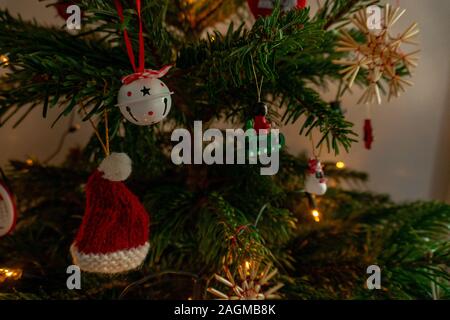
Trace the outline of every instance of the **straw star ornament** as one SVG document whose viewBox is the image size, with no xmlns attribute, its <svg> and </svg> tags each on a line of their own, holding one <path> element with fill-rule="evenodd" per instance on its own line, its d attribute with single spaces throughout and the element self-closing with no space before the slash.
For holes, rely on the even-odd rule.
<svg viewBox="0 0 450 320">
<path fill-rule="evenodd" d="M 417 67 L 418 63 L 417 53 L 421 50 L 417 50 L 409 53 L 402 51 L 401 46 L 405 44 L 414 45 L 419 45 L 413 40 L 419 34 L 418 23 L 414 23 L 402 33 L 396 36 L 392 36 L 392 28 L 403 15 L 407 11 L 399 8 L 393 9 L 390 5 L 386 5 L 383 10 L 384 15 L 381 30 L 373 30 L 368 27 L 368 17 L 365 9 L 359 11 L 350 19 L 359 32 L 363 34 L 365 38 L 364 42 L 358 42 L 347 30 L 341 30 L 338 46 L 336 51 L 353 53 L 346 60 L 334 60 L 333 63 L 345 66 L 340 72 L 343 76 L 343 80 L 347 82 L 349 88 L 352 87 L 358 75 L 362 70 L 366 71 L 364 75 L 367 82 L 367 88 L 357 103 L 369 103 L 378 102 L 380 105 L 382 101 L 381 94 L 382 91 L 381 82 L 384 81 L 388 84 L 388 102 L 394 97 L 398 97 L 400 93 L 405 91 L 405 86 L 411 86 L 413 83 L 403 78 L 411 75 L 413 70 Z"/>
<path fill-rule="evenodd" d="M 213 288 L 207 288 L 208 292 L 220 299 L 229 300 L 255 300 L 278 299 L 282 298 L 277 293 L 278 290 L 284 286 L 284 284 L 280 283 L 264 291 L 264 287 L 268 286 L 270 281 L 277 273 L 277 269 L 271 269 L 272 265 L 268 265 L 261 271 L 259 262 L 246 262 L 244 266 L 238 266 L 239 285 L 227 267 L 224 267 L 226 278 L 216 274 L 213 277 L 219 282 L 230 288 L 229 293 L 225 293 Z"/>
</svg>

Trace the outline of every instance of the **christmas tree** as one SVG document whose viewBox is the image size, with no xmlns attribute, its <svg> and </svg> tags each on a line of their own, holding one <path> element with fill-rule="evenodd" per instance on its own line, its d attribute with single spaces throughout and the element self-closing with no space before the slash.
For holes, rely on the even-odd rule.
<svg viewBox="0 0 450 320">
<path fill-rule="evenodd" d="M 68 4 L 76 4 L 82 11 L 81 30 L 42 26 L 0 10 L 0 50 L 7 73 L 0 81 L 0 125 L 14 120 L 17 126 L 34 109 L 39 108 L 50 127 L 62 118 L 78 113 L 94 127 L 91 141 L 81 149 L 73 149 L 62 164 L 56 165 L 37 160 L 11 161 L 1 181 L 14 194 L 19 215 L 15 229 L 0 240 L 0 299 L 209 299 L 222 298 L 259 299 L 449 299 L 449 246 L 450 206 L 430 201 L 396 205 L 388 196 L 358 191 L 358 187 L 368 179 L 366 174 L 345 168 L 343 163 L 319 163 L 320 151 L 351 152 L 351 145 L 364 138 L 368 149 L 373 141 L 369 122 L 365 137 L 358 137 L 338 105 L 353 83 L 365 88 L 361 103 L 381 102 L 383 93 L 394 99 L 405 87 L 416 63 L 414 50 L 408 55 L 398 48 L 411 41 L 418 31 L 415 23 L 395 39 L 386 32 L 405 12 L 388 6 L 382 8 L 385 19 L 377 33 L 369 27 L 367 8 L 377 0 L 325 0 L 314 14 L 303 1 L 184 0 L 144 1 L 81 0 L 56 4 L 63 14 Z M 203 131 L 215 128 L 250 129 L 244 140 L 244 148 L 254 142 L 268 142 L 244 154 L 245 164 L 208 164 L 205 159 L 195 160 L 197 123 L 201 122 Z M 313 155 L 292 156 L 284 145 L 285 138 L 274 130 L 290 123 L 302 123 L 298 133 L 311 138 Z M 102 267 L 87 259 L 105 256 L 113 243 L 121 253 L 125 243 L 142 255 L 130 264 L 125 264 L 122 256 Z M 194 143 L 192 150 L 184 149 L 175 160 L 173 132 L 182 128 Z M 79 265 L 83 271 L 80 291 L 66 288 L 68 266 Z M 267 165 L 248 161 L 256 156 L 280 160 L 276 174 L 261 174 Z M 213 159 L 223 158 L 227 138 L 210 143 Z M 377 291 L 368 289 L 370 269 L 381 270 L 382 280 Z M 331 83 L 340 87 L 335 101 L 326 101 L 320 96 Z M 60 110 L 57 119 L 47 119 L 48 109 Z M 118 171 L 110 171 L 112 157 L 121 164 Z M 226 33 L 214 30 L 217 23 L 228 24 Z M 200 140 L 200 154 L 204 155 L 209 144 Z M 215 130 L 215 138 L 225 131 Z M 132 174 L 127 166 L 133 161 Z M 78 128 L 71 126 L 67 134 Z"/>
</svg>

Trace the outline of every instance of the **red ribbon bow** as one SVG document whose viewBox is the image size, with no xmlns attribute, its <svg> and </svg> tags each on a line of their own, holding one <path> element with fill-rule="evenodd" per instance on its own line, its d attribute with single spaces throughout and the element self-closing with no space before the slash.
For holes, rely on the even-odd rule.
<svg viewBox="0 0 450 320">
<path fill-rule="evenodd" d="M 159 70 L 144 69 L 144 71 L 142 72 L 134 73 L 130 75 L 126 76 L 122 78 L 122 83 L 125 84 L 129 84 L 133 82 L 134 81 L 141 79 L 145 79 L 149 78 L 151 79 L 160 78 L 167 74 L 170 69 L 173 66 L 169 65 L 168 65 Z"/>
</svg>

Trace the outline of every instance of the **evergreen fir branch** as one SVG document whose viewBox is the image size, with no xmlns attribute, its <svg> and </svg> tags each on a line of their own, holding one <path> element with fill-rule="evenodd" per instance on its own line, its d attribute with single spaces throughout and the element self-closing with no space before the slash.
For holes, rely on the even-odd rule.
<svg viewBox="0 0 450 320">
<path fill-rule="evenodd" d="M 330 119 L 328 111 L 320 101 L 319 96 L 300 81 L 297 88 L 290 90 L 271 86 L 275 79 L 285 75 L 278 75 L 278 65 L 293 55 L 297 61 L 316 52 L 324 38 L 320 22 L 314 23 L 308 21 L 308 10 L 293 11 L 281 16 L 278 7 L 272 16 L 258 20 L 249 32 L 240 27 L 236 31 L 231 24 L 227 34 L 223 36 L 216 33 L 207 40 L 201 40 L 198 44 L 187 47 L 181 51 L 177 64 L 183 68 L 189 67 L 189 74 L 184 74 L 181 79 L 169 78 L 169 85 L 182 91 L 180 84 L 184 82 L 183 77 L 202 79 L 208 87 L 199 87 L 195 94 L 196 99 L 190 102 L 190 108 L 196 113 L 204 107 L 202 102 L 205 98 L 210 101 L 208 108 L 212 108 L 212 116 L 217 117 L 235 109 L 240 101 L 256 101 L 253 89 L 249 91 L 247 97 L 230 96 L 230 92 L 250 86 L 255 81 L 251 66 L 254 59 L 258 71 L 267 78 L 263 93 L 277 96 L 282 95 L 291 101 L 288 110 L 290 118 L 296 120 L 304 111 L 307 118 L 301 131 L 307 133 L 317 126 L 324 136 L 320 143 L 326 141 L 328 147 L 334 149 L 337 154 L 341 144 L 347 151 L 353 139 L 348 136 L 352 134 L 347 121 L 335 114 Z M 17 71 L 10 75 L 9 82 L 15 85 L 16 89 L 2 94 L 0 109 L 4 116 L 11 106 L 22 106 L 31 101 L 44 103 L 43 113 L 47 115 L 47 109 L 59 103 L 63 109 L 58 119 L 74 111 L 80 102 L 90 105 L 90 110 L 86 120 L 106 108 L 114 110 L 113 106 L 121 75 L 125 74 L 128 64 L 125 57 L 118 48 L 110 48 L 95 39 L 84 39 L 70 35 L 60 30 L 44 28 L 15 19 L 5 12 L 3 15 L 8 29 L 4 37 L 5 42 L 14 43 L 15 39 L 8 35 L 20 33 L 24 35 L 23 46 L 28 40 L 34 43 L 42 35 L 41 47 L 35 48 L 27 54 L 16 54 L 12 47 L 0 48 L 10 54 L 12 63 Z M 300 98 L 297 91 L 303 87 L 304 93 Z M 106 24 L 112 30 L 115 21 Z M 29 36 L 29 28 L 34 30 L 33 37 Z M 298 50 L 302 51 L 303 55 L 294 55 Z M 55 52 L 55 47 L 61 47 L 62 51 Z M 101 56 L 113 58 L 97 60 Z M 99 96 L 98 92 L 104 92 L 103 96 Z M 110 40 L 118 41 L 117 36 Z M 103 71 L 97 73 L 99 66 Z M 305 75 L 312 79 L 314 75 Z M 179 118 L 176 111 L 173 116 Z M 198 60 L 192 62 L 192 57 Z M 49 38 L 48 32 L 53 33 Z"/>
<path fill-rule="evenodd" d="M 309 230 L 302 230 L 303 236 L 298 238 L 294 245 L 296 258 L 303 263 L 295 265 L 296 270 L 307 275 L 310 283 L 326 283 L 330 281 L 329 294 L 337 294 L 333 286 L 339 286 L 340 294 L 350 293 L 366 298 L 379 299 L 398 297 L 410 299 L 431 299 L 431 286 L 433 282 L 443 289 L 446 295 L 450 276 L 448 272 L 449 256 L 448 236 L 449 214 L 449 207 L 441 204 L 426 204 L 418 203 L 404 206 L 379 206 L 378 209 L 363 211 L 358 215 L 340 225 L 336 220 Z M 372 264 L 379 265 L 382 271 L 382 282 L 385 290 L 379 292 L 369 292 L 364 288 L 365 268 Z M 322 262 L 328 255 L 333 256 L 332 262 L 325 266 Z M 363 217 L 374 217 L 368 220 Z M 379 215 L 378 219 L 372 220 Z"/>
</svg>

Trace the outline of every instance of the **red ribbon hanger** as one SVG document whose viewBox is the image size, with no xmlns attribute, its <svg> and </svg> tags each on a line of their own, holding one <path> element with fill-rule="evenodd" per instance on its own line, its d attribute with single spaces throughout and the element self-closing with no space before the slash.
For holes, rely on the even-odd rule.
<svg viewBox="0 0 450 320">
<path fill-rule="evenodd" d="M 138 15 L 139 23 L 139 64 L 137 68 L 135 58 L 133 50 L 132 45 L 128 32 L 126 28 L 124 28 L 124 38 L 128 56 L 134 72 L 133 74 L 126 76 L 122 78 L 122 83 L 129 84 L 139 79 L 154 78 L 160 78 L 167 74 L 172 66 L 170 65 L 164 67 L 160 70 L 145 69 L 145 52 L 143 31 L 143 27 L 141 13 L 141 0 L 136 0 L 136 6 Z M 115 5 L 120 19 L 123 24 L 124 22 L 123 8 L 120 1 L 121 0 L 114 0 Z"/>
<path fill-rule="evenodd" d="M 143 30 L 141 14 L 141 0 L 136 0 L 136 6 L 138 15 L 139 23 L 139 67 L 137 68 L 136 66 L 134 54 L 131 42 L 126 28 L 124 28 L 124 38 L 128 56 L 133 68 L 135 73 L 144 73 L 145 59 L 144 45 Z M 120 19 L 123 24 L 124 22 L 123 8 L 120 1 L 121 0 L 114 0 L 115 5 Z"/>
</svg>

